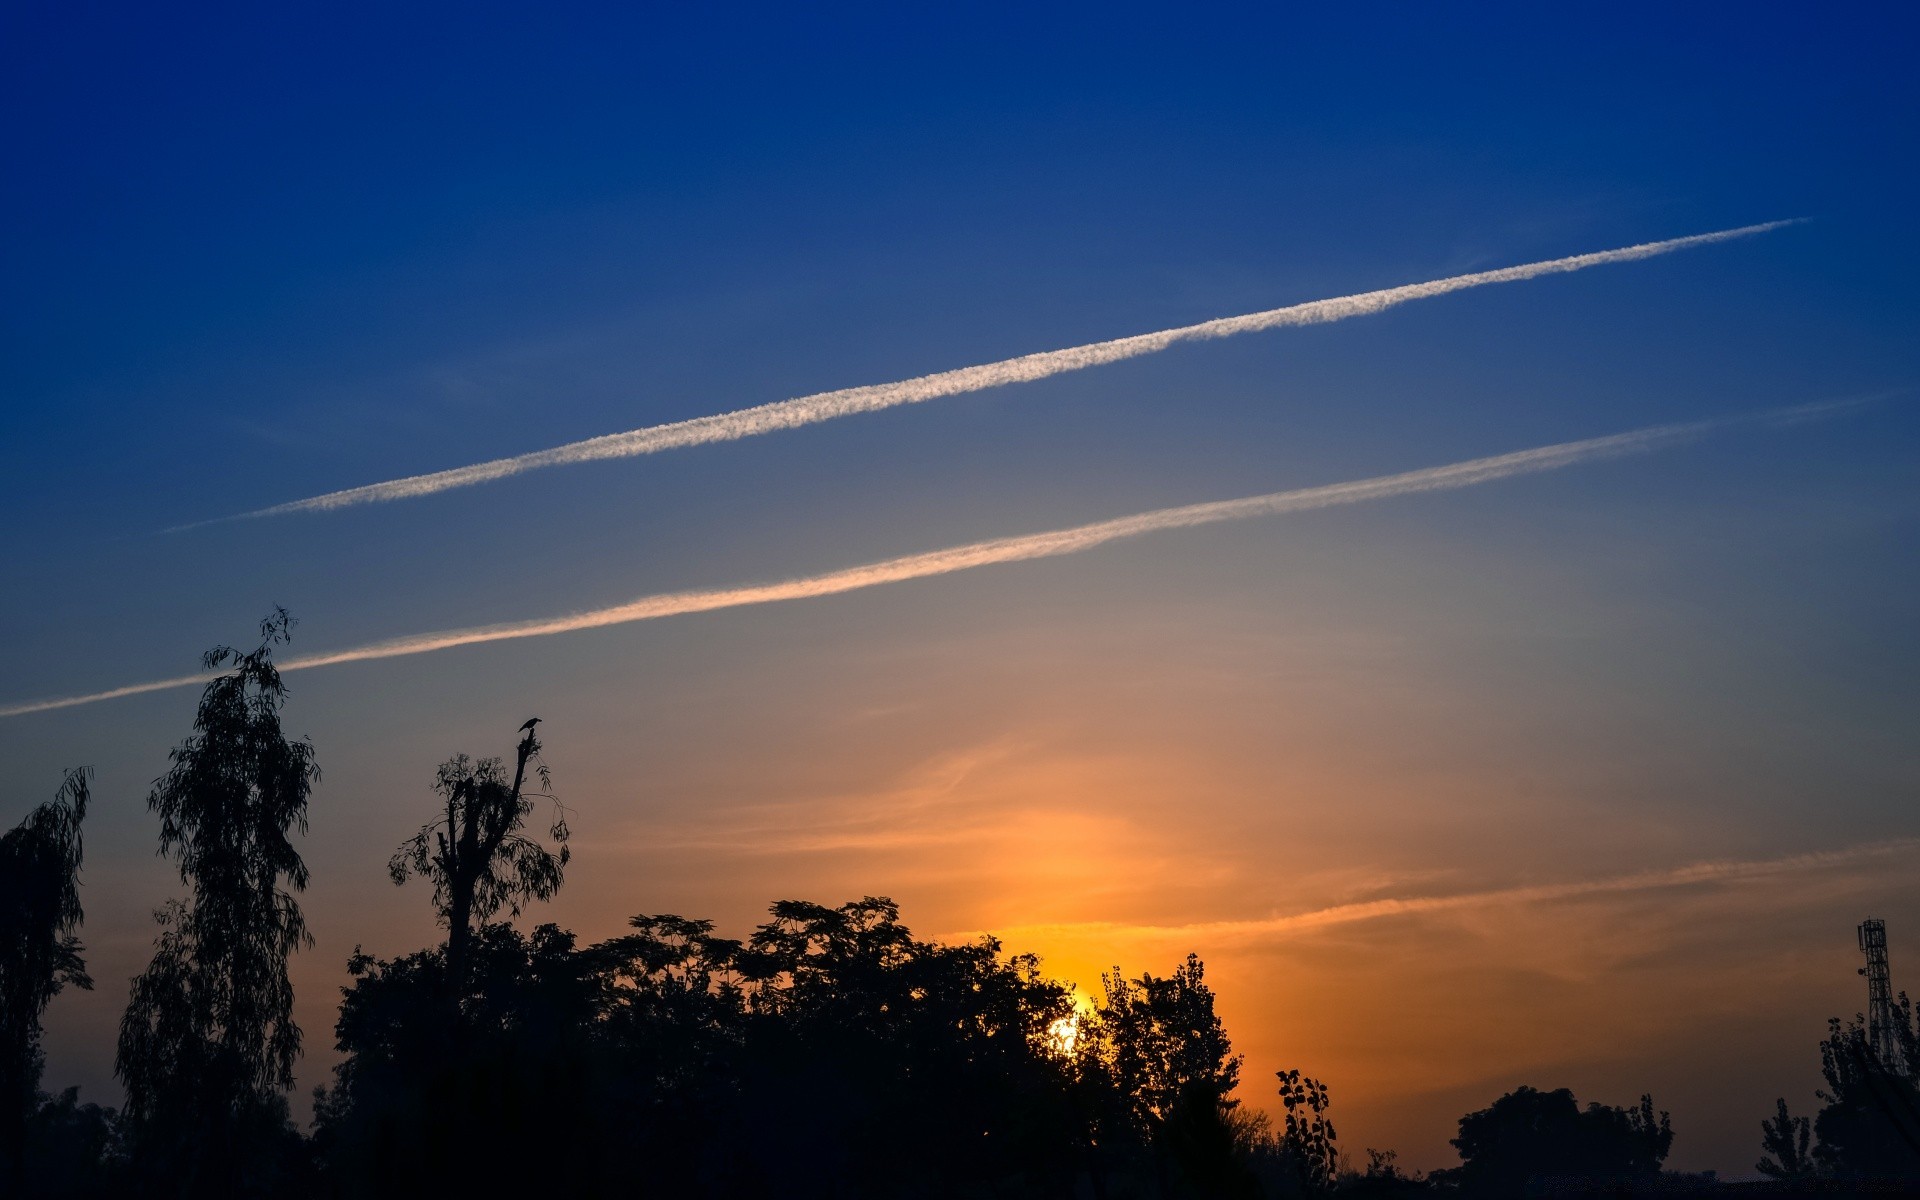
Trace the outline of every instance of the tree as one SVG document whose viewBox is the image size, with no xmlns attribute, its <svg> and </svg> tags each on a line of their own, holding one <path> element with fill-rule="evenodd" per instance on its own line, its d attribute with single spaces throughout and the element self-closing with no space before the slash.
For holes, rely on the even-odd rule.
<svg viewBox="0 0 1920 1200">
<path fill-rule="evenodd" d="M 1772 1120 L 1762 1119 L 1762 1146 L 1765 1153 L 1756 1166 L 1757 1171 L 1772 1178 L 1790 1183 L 1802 1182 L 1815 1176 L 1816 1170 L 1809 1152 L 1810 1122 L 1807 1117 L 1791 1117 L 1785 1099 L 1777 1099 L 1777 1116 Z"/>
<path fill-rule="evenodd" d="M 556 804 L 550 835 L 560 844 L 557 854 L 520 832 L 537 796 L 551 798 L 549 772 L 541 760 L 535 719 L 524 723 L 511 776 L 498 758 L 453 757 L 437 768 L 434 784 L 442 810 L 390 856 L 389 875 L 398 886 L 417 874 L 431 880 L 436 913 L 449 932 L 443 947 L 384 963 L 356 950 L 348 968 L 354 979 L 336 1027 L 342 1058 L 333 1088 L 316 1095 L 316 1135 L 340 1187 L 350 1194 L 399 1195 L 514 1192 L 546 1185 L 570 1192 L 592 1157 L 577 1150 L 561 1162 L 500 1155 L 491 1131 L 509 1127 L 538 1141 L 586 1134 L 588 1044 L 594 1032 L 583 958 L 574 952 L 571 935 L 542 925 L 530 941 L 494 918 L 503 908 L 517 917 L 528 902 L 550 899 L 560 887 L 569 855 L 564 811 Z M 530 768 L 543 791 L 527 790 Z"/>
<path fill-rule="evenodd" d="M 26 1125 L 38 1104 L 40 1019 L 47 1005 L 68 984 L 91 990 L 75 931 L 83 918 L 77 887 L 82 857 L 81 827 L 89 799 L 88 770 L 78 768 L 68 771 L 54 799 L 33 810 L 19 826 L 0 837 L 0 1176 L 19 1186 L 25 1169 Z"/>
<path fill-rule="evenodd" d="M 69 1087 L 56 1096 L 43 1097 L 30 1126 L 31 1148 L 24 1187 L 16 1194 L 48 1200 L 76 1200 L 123 1195 L 131 1189 L 121 1172 L 117 1112 L 92 1103 L 80 1103 L 78 1087 Z"/>
<path fill-rule="evenodd" d="M 1490 1108 L 1461 1117 L 1459 1136 L 1451 1141 L 1463 1160 L 1460 1167 L 1432 1173 L 1431 1179 L 1456 1186 L 1464 1195 L 1494 1197 L 1523 1195 L 1531 1179 L 1601 1179 L 1620 1182 L 1656 1177 L 1674 1138 L 1667 1112 L 1655 1115 L 1650 1096 L 1642 1096 L 1638 1106 L 1620 1109 L 1591 1103 L 1581 1112 L 1571 1090 L 1544 1092 L 1523 1086 L 1495 1101 Z"/>
<path fill-rule="evenodd" d="M 458 1054 L 448 1054 L 444 946 L 383 962 L 356 950 L 336 1029 L 341 1057 L 333 1089 L 317 1089 L 315 1142 L 326 1158 L 330 1194 L 359 1197 L 606 1195 L 594 1178 L 613 1132 L 601 1126 L 592 981 L 571 934 L 545 924 L 526 935 L 501 922 L 478 929 L 473 942 Z"/>
<path fill-rule="evenodd" d="M 459 1054 L 445 1054 L 444 946 L 386 962 L 356 953 L 337 1031 L 343 1057 L 316 1108 L 318 1140 L 338 1195 L 519 1194 L 833 1197 L 1070 1195 L 1077 1154 L 1072 1066 L 1048 1031 L 1073 1012 L 1068 988 L 1041 977 L 1031 956 L 1004 957 L 992 938 L 949 947 L 915 941 L 891 901 L 872 897 L 837 907 L 783 901 L 748 943 L 716 936 L 711 922 L 666 915 L 634 917 L 631 933 L 582 949 L 553 925 L 524 936 L 503 922 L 475 930 Z"/>
<path fill-rule="evenodd" d="M 287 1119 L 283 1092 L 291 1086 L 302 1034 L 293 1020 L 287 957 L 311 941 L 293 893 L 305 889 L 309 875 L 291 837 L 307 828 L 308 800 L 319 773 L 310 741 L 284 738 L 279 715 L 287 693 L 272 660 L 273 647 L 288 642 L 293 619 L 282 608 L 261 622 L 261 643 L 250 653 L 219 645 L 203 656 L 206 669 L 232 668 L 206 685 L 190 735 L 171 753 L 172 768 L 155 783 L 147 804 L 161 818 L 160 853 L 176 857 L 188 898 L 171 902 L 155 914 L 162 928 L 151 964 L 135 981 L 120 1032 L 116 1070 L 126 1087 L 126 1115 L 133 1127 L 134 1151 L 149 1177 L 167 1179 L 189 1194 L 219 1196 L 270 1188 L 273 1167 L 245 1152 L 275 1142 Z"/>
<path fill-rule="evenodd" d="M 1241 1066 L 1214 1008 L 1214 995 L 1204 981 L 1204 963 L 1191 953 L 1171 975 L 1160 979 L 1149 973 L 1128 981 L 1117 968 L 1102 976 L 1104 996 L 1085 1028 L 1083 1059 L 1095 1101 L 1099 1156 L 1108 1165 L 1116 1157 L 1149 1160 L 1162 1193 L 1174 1185 L 1169 1171 L 1175 1167 L 1188 1185 L 1204 1194 L 1225 1196 L 1243 1193 L 1254 1185 L 1239 1154 L 1233 1092 Z"/>
<path fill-rule="evenodd" d="M 1105 995 L 1093 1022 L 1093 1044 L 1124 1099 L 1136 1130 L 1150 1136 L 1183 1106 L 1206 1105 L 1226 1112 L 1238 1104 L 1228 1097 L 1237 1084 L 1242 1059 L 1232 1054 L 1230 1042 L 1214 1010 L 1214 995 L 1204 982 L 1204 963 L 1193 953 L 1166 979 L 1148 974 L 1129 982 L 1117 968 L 1101 977 Z"/>
<path fill-rule="evenodd" d="M 1059 1176 L 1085 1141 L 1069 1099 L 1073 1072 L 1052 1031 L 1074 1013 L 1068 989 L 1043 977 L 1033 956 L 1004 957 L 994 938 L 949 947 L 916 941 L 890 898 L 868 897 L 836 907 L 781 901 L 732 962 L 747 993 L 740 1062 L 743 1123 L 756 1131 L 754 1157 L 766 1180 L 780 1182 L 779 1164 L 807 1159 L 818 1174 L 799 1195 L 893 1196 L 902 1178 L 934 1179 L 955 1191 L 986 1194 L 997 1179 Z M 1056 1177 L 1053 1195 L 1068 1190 Z"/>
<path fill-rule="evenodd" d="M 1821 1043 L 1822 1071 L 1827 1087 L 1818 1094 L 1826 1104 L 1813 1120 L 1814 1160 L 1827 1172 L 1847 1177 L 1879 1179 L 1920 1179 L 1920 1081 L 1914 1076 L 1915 1059 L 1905 1052 L 1889 1063 L 1875 1053 L 1858 1018 L 1844 1027 L 1837 1018 L 1829 1021 L 1829 1036 Z M 1914 1044 L 1913 1007 L 1903 992 L 1893 1010 L 1895 1043 L 1905 1051 Z"/>
<path fill-rule="evenodd" d="M 1286 1112 L 1281 1148 L 1283 1155 L 1299 1178 L 1301 1189 L 1310 1194 L 1322 1194 L 1332 1189 L 1338 1165 L 1337 1133 L 1328 1116 L 1329 1094 L 1326 1084 L 1302 1074 L 1298 1069 L 1276 1073 L 1280 1081 L 1279 1093 Z M 1373 1159 L 1374 1166 L 1391 1159 L 1390 1151 L 1387 1160 Z"/>
<path fill-rule="evenodd" d="M 516 917 L 529 901 L 550 899 L 561 885 L 570 854 L 564 810 L 557 805 L 548 835 L 559 845 L 557 854 L 519 832 L 534 805 L 524 789 L 530 763 L 545 790 L 551 787 L 548 769 L 540 759 L 535 717 L 523 726 L 510 783 L 498 757 L 473 762 L 464 753 L 439 766 L 434 787 L 444 800 L 444 811 L 395 851 L 388 870 L 396 886 L 417 874 L 430 880 L 434 885 L 433 901 L 449 931 L 447 950 L 448 980 L 457 997 L 466 983 L 474 923 L 486 924 L 503 907 Z M 550 789 L 536 794 L 551 800 Z"/>
</svg>

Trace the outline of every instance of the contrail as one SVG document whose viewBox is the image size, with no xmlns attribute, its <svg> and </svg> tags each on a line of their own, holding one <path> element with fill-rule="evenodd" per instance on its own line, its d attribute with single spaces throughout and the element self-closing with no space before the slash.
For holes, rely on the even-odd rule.
<svg viewBox="0 0 1920 1200">
<path fill-rule="evenodd" d="M 1682 442 L 1733 424 L 1757 421 L 1788 422 L 1828 413 L 1858 400 L 1802 406 L 1730 418 L 1659 426 L 1362 480 L 1164 509 L 1058 530 L 983 541 L 775 583 L 650 595 L 622 605 L 555 617 L 419 634 L 331 652 L 288 659 L 279 666 L 282 671 L 407 656 L 473 644 L 550 635 L 693 613 L 825 596 L 996 564 L 1073 554 L 1152 532 L 1312 510 L 1420 493 L 1465 488 L 1514 476 L 1549 471 L 1590 460 L 1648 451 Z M 214 675 L 195 673 L 78 696 L 22 702 L 0 708 L 3 718 L 201 683 Z"/>
<path fill-rule="evenodd" d="M 1271 917 L 1168 925 L 1133 925 L 1110 922 L 1078 922 L 1022 925 L 993 930 L 1002 937 L 1054 934 L 1095 935 L 1109 939 L 1117 937 L 1224 940 L 1273 937 L 1398 916 L 1498 906 L 1537 904 L 1596 895 L 1638 892 L 1715 883 L 1733 883 L 1771 879 L 1790 874 L 1852 866 L 1862 861 L 1920 851 L 1920 838 L 1906 837 L 1766 860 L 1700 862 L 1675 868 L 1584 880 L 1503 888 L 1480 892 L 1378 899 Z"/>
<path fill-rule="evenodd" d="M 226 521 L 320 511 L 411 498 L 483 483 L 542 468 L 645 455 L 671 449 L 735 440 L 838 418 L 1034 380 L 1163 351 L 1182 342 L 1216 339 L 1283 327 L 1322 324 L 1375 313 L 1409 302 L 1474 288 L 1653 257 L 1688 248 L 1743 238 L 1798 223 L 1794 218 L 1360 293 L 1041 353 L 894 382 L 828 391 L 744 409 L 596 437 L 544 450 L 451 469 L 350 488 L 230 516 L 172 527 L 168 533 Z"/>
</svg>

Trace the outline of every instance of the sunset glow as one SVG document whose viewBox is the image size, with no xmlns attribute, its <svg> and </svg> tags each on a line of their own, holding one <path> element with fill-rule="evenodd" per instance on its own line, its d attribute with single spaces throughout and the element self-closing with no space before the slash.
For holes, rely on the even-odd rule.
<svg viewBox="0 0 1920 1200">
<path fill-rule="evenodd" d="M 712 992 L 771 1023 L 807 962 L 765 950 L 776 902 L 892 900 L 914 939 L 962 948 L 989 937 L 1074 992 L 1000 1038 L 1057 1073 L 1103 1043 L 1103 976 L 1167 978 L 1195 954 L 1239 1069 L 1240 1110 L 1283 1123 L 1279 1071 L 1325 1081 L 1349 1166 L 1390 1147 L 1408 1171 L 1458 1167 L 1460 1119 L 1524 1085 L 1619 1107 L 1650 1093 L 1677 1130 L 1665 1169 L 1750 1178 L 1777 1098 L 1816 1114 L 1827 1019 L 1866 1012 L 1859 923 L 1885 918 L 1893 989 L 1920 993 L 1920 315 L 1914 11 L 1754 10 L 1732 30 L 1707 10 L 1312 11 L 785 9 L 528 11 L 14 13 L 0 42 L 9 124 L 5 497 L 0 834 L 91 766 L 77 932 L 94 988 L 66 987 L 44 1010 L 45 1092 L 122 1105 L 121 1018 L 156 951 L 155 908 L 195 893 L 147 798 L 194 731 L 209 646 L 255 647 L 262 614 L 292 613 L 291 642 L 272 645 L 287 738 L 310 739 L 321 774 L 293 832 L 311 941 L 288 960 L 301 1047 L 285 1096 L 303 1132 L 340 1059 L 342 990 L 437 947 L 420 980 L 468 980 L 458 928 L 558 926 L 575 945 L 663 955 L 636 916 L 711 920 L 673 935 L 725 961 Z M 487 913 L 454 905 L 432 854 L 391 865 L 427 821 L 459 825 L 441 765 L 456 755 L 527 762 L 523 794 L 467 780 L 461 802 L 531 799 Z M 705 997 L 698 954 L 666 974 Z M 752 1110 L 831 1108 L 827 1089 Z"/>
</svg>

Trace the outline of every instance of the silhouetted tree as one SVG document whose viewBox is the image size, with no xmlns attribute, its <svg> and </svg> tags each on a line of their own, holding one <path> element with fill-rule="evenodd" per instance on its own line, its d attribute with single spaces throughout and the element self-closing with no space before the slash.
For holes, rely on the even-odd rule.
<svg viewBox="0 0 1920 1200">
<path fill-rule="evenodd" d="M 489 1130 L 512 1127 L 518 1137 L 590 1138 L 593 1089 L 588 1049 L 595 1036 L 590 962 L 575 952 L 572 935 L 544 924 L 528 939 L 493 919 L 503 910 L 516 917 L 530 901 L 551 899 L 563 882 L 569 832 L 557 801 L 549 835 L 560 844 L 556 853 L 521 832 L 536 796 L 553 799 L 534 719 L 523 724 L 511 775 L 500 759 L 450 758 L 437 769 L 434 786 L 444 808 L 391 856 L 388 872 L 397 886 L 416 874 L 431 880 L 436 913 L 449 932 L 444 947 L 385 962 L 355 950 L 336 1033 L 342 1057 L 332 1089 L 316 1092 L 316 1136 L 337 1188 L 351 1196 L 508 1191 L 555 1187 L 577 1191 L 593 1177 L 599 1138 L 561 1160 L 501 1156 L 486 1141 Z M 543 790 L 528 791 L 530 772 Z"/>
<path fill-rule="evenodd" d="M 748 994 L 760 985 L 745 980 L 739 965 L 747 955 L 741 941 L 715 936 L 713 922 L 666 914 L 631 918 L 633 933 L 605 941 L 584 951 L 597 992 L 595 1004 L 609 1086 L 605 1101 L 609 1110 L 620 1114 L 608 1153 L 624 1161 L 647 1161 L 658 1165 L 656 1179 L 664 1191 L 689 1195 L 717 1195 L 740 1189 L 759 1171 L 752 1148 L 726 1155 L 703 1153 L 700 1148 L 727 1141 L 754 1147 L 743 1094 L 748 1025 Z M 771 963 L 757 963 L 757 974 L 770 972 Z"/>
<path fill-rule="evenodd" d="M 273 647 L 288 641 L 292 618 L 278 608 L 261 625 L 261 644 L 250 653 L 218 646 L 203 656 L 206 669 L 232 668 L 206 685 L 191 735 L 172 752 L 172 769 L 155 784 L 147 803 L 161 818 L 160 851 L 175 856 L 190 894 L 155 913 L 162 928 L 150 966 L 135 980 L 121 1027 L 116 1069 L 124 1083 L 134 1151 L 149 1184 L 200 1197 L 274 1191 L 280 1184 L 289 1133 L 283 1091 L 291 1086 L 302 1035 L 293 1020 L 287 957 L 310 940 L 293 893 L 305 888 L 309 876 L 290 834 L 306 830 L 309 795 L 319 773 L 310 742 L 283 737 L 279 715 L 286 692 L 271 658 Z"/>
<path fill-rule="evenodd" d="M 1099 1046 L 1117 1088 L 1127 1101 L 1130 1116 L 1140 1131 L 1149 1134 L 1185 1102 L 1204 1098 L 1227 1110 L 1238 1104 L 1228 1097 L 1237 1084 L 1241 1058 L 1232 1054 L 1230 1042 L 1214 1010 L 1214 995 L 1204 982 L 1204 963 L 1193 953 L 1169 977 L 1157 978 L 1149 973 L 1128 981 L 1117 968 L 1102 977 L 1104 997 L 1091 1024 L 1090 1043 Z"/>
<path fill-rule="evenodd" d="M 38 1103 L 42 1057 L 39 1047 L 41 1015 L 66 984 L 91 989 L 75 931 L 83 918 L 78 892 L 78 876 L 82 859 L 81 827 L 89 797 L 87 769 L 78 767 L 67 773 L 53 800 L 37 807 L 16 827 L 0 838 L 0 1178 L 24 1191 L 27 1122 Z"/>
<path fill-rule="evenodd" d="M 123 1175 L 117 1114 L 113 1109 L 79 1101 L 77 1088 L 69 1087 L 57 1096 L 43 1098 L 28 1127 L 31 1146 L 24 1185 L 18 1195 L 43 1200 L 93 1200 L 127 1194 L 127 1181 Z"/>
<path fill-rule="evenodd" d="M 479 928 L 470 948 L 458 1054 L 450 1054 L 444 1007 L 447 959 L 444 946 L 385 962 L 355 951 L 336 1029 L 341 1058 L 332 1088 L 316 1091 L 316 1145 L 326 1161 L 331 1190 L 342 1196 L 593 1195 L 608 1165 L 606 1150 L 614 1130 L 601 1106 L 608 1088 L 596 1065 L 596 1022 L 588 960 L 576 951 L 573 936 L 547 923 L 526 936 L 504 923 Z"/>
<path fill-rule="evenodd" d="M 356 954 L 338 1030 L 343 1059 L 317 1106 L 316 1138 L 340 1195 L 544 1190 L 566 1194 L 825 1197 L 1065 1194 L 1084 1139 L 1070 1061 L 1050 1031 L 1073 1012 L 1068 989 L 1041 977 L 1031 957 L 1003 958 L 991 939 L 955 947 L 915 941 L 890 900 L 870 898 L 835 908 L 784 901 L 747 943 L 714 936 L 711 923 L 672 916 L 635 917 L 631 933 L 581 950 L 551 925 L 523 937 L 504 924 L 475 931 L 461 1053 L 447 1056 L 440 998 L 448 965 L 444 948 L 383 962 Z M 517 1143 L 566 1147 L 554 1155 L 500 1154 L 485 1138 L 499 1128 L 514 1129 Z"/>
<path fill-rule="evenodd" d="M 1001 960 L 999 942 L 989 939 L 955 947 L 914 941 L 891 900 L 871 897 L 834 908 L 800 902 L 778 902 L 735 963 L 748 991 L 742 1055 L 743 1120 L 761 1142 L 762 1161 L 770 1166 L 804 1157 L 820 1170 L 801 1195 L 897 1195 L 902 1177 L 930 1178 L 955 1191 L 1017 1176 L 1044 1176 L 1069 1170 L 1084 1134 L 1075 1128 L 1070 1100 L 1071 1068 L 1053 1033 L 1074 1011 L 1067 989 L 1041 976 L 1031 955 Z"/>
<path fill-rule="evenodd" d="M 1674 1137 L 1667 1113 L 1655 1115 L 1650 1097 L 1642 1096 L 1639 1106 L 1621 1109 L 1592 1103 L 1582 1112 L 1569 1089 L 1546 1092 L 1523 1086 L 1495 1101 L 1490 1108 L 1461 1117 L 1459 1136 L 1451 1141 L 1463 1160 L 1460 1167 L 1432 1173 L 1431 1179 L 1454 1186 L 1469 1196 L 1501 1197 L 1525 1195 L 1530 1179 L 1605 1180 L 1623 1184 L 1657 1177 Z"/>
<path fill-rule="evenodd" d="M 1843 1027 L 1838 1018 L 1829 1021 L 1829 1036 L 1821 1042 L 1822 1071 L 1827 1087 L 1818 1094 L 1826 1104 L 1813 1120 L 1814 1160 L 1826 1171 L 1845 1177 L 1879 1179 L 1920 1179 L 1920 1087 L 1911 1071 L 1914 1059 L 1903 1054 L 1894 1062 L 1883 1061 L 1873 1050 L 1862 1023 L 1857 1019 Z M 1912 1046 L 1914 1039 L 1912 1004 L 1903 992 L 1893 1010 L 1896 1045 Z"/>
<path fill-rule="evenodd" d="M 570 853 L 564 811 L 557 806 L 548 834 L 560 845 L 557 854 L 519 832 L 534 806 L 524 789 L 530 763 L 543 788 L 550 788 L 549 770 L 539 758 L 540 745 L 535 733 L 536 718 L 525 723 L 510 781 L 498 757 L 473 761 L 461 754 L 439 766 L 434 786 L 444 801 L 444 810 L 397 850 L 389 862 L 389 873 L 397 886 L 416 873 L 432 881 L 434 904 L 449 931 L 447 946 L 448 975 L 453 989 L 463 988 L 474 923 L 484 925 L 504 907 L 515 917 L 529 901 L 550 899 L 560 887 Z M 550 791 L 538 794 L 551 800 Z"/>
<path fill-rule="evenodd" d="M 1337 1189 L 1339 1195 L 1357 1200 L 1382 1200 L 1393 1197 L 1406 1197 L 1430 1192 L 1425 1179 L 1420 1173 L 1407 1174 L 1398 1167 L 1395 1151 L 1369 1148 L 1365 1150 L 1368 1162 L 1363 1171 L 1343 1177 Z"/>
<path fill-rule="evenodd" d="M 1791 1117 L 1784 1097 L 1777 1100 L 1777 1116 L 1771 1120 L 1762 1119 L 1762 1140 L 1763 1156 L 1755 1166 L 1758 1171 L 1771 1178 L 1790 1183 L 1802 1182 L 1815 1176 L 1816 1168 L 1809 1151 L 1811 1124 L 1807 1117 Z"/>
<path fill-rule="evenodd" d="M 1325 1193 L 1333 1186 L 1338 1164 L 1337 1133 L 1328 1115 L 1329 1093 L 1325 1084 L 1304 1075 L 1297 1069 L 1276 1073 L 1280 1083 L 1279 1092 L 1285 1111 L 1285 1123 L 1280 1145 L 1283 1156 L 1296 1174 L 1303 1190 L 1311 1194 Z"/>
<path fill-rule="evenodd" d="M 1191 954 L 1165 979 L 1146 974 L 1128 981 L 1117 968 L 1102 977 L 1104 995 L 1085 1031 L 1087 1070 L 1097 1078 L 1096 1092 L 1106 1094 L 1099 1120 L 1102 1142 L 1109 1151 L 1124 1150 L 1130 1143 L 1153 1156 L 1163 1191 L 1172 1185 L 1165 1166 L 1176 1163 L 1187 1176 L 1217 1190 L 1238 1188 L 1242 1182 L 1234 1159 L 1233 1092 L 1241 1064 L 1214 1009 L 1214 995 L 1204 982 L 1204 963 Z"/>
</svg>

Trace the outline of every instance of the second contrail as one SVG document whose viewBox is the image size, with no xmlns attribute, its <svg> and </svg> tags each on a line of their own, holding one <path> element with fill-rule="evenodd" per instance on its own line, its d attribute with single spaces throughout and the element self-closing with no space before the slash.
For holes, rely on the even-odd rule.
<svg viewBox="0 0 1920 1200">
<path fill-rule="evenodd" d="M 1459 489 L 1515 476 L 1550 471 L 1589 460 L 1654 450 L 1741 422 L 1794 420 L 1829 412 L 1842 405 L 1820 404 L 1719 420 L 1664 425 L 1367 479 L 1164 509 L 1058 530 L 983 541 L 775 583 L 657 594 L 622 605 L 555 617 L 419 634 L 326 653 L 292 658 L 279 665 L 285 671 L 413 655 L 481 643 L 543 636 L 686 614 L 825 596 L 996 564 L 1067 555 L 1152 532 L 1312 510 L 1420 493 Z M 0 719 L 206 682 L 211 674 L 196 674 L 134 684 L 89 694 L 0 705 Z"/>
<path fill-rule="evenodd" d="M 324 511 L 423 496 L 550 467 L 651 454 L 666 450 L 740 439 L 842 417 L 1034 380 L 1163 351 L 1182 342 L 1215 339 L 1284 327 L 1326 323 L 1377 313 L 1408 302 L 1475 288 L 1654 257 L 1684 249 L 1747 237 L 1796 223 L 1785 220 L 1571 256 L 1328 299 L 1020 357 L 888 383 L 835 390 L 734 411 L 605 435 L 535 452 L 341 490 L 226 517 L 174 527 L 169 533 L 221 521 Z"/>
</svg>

